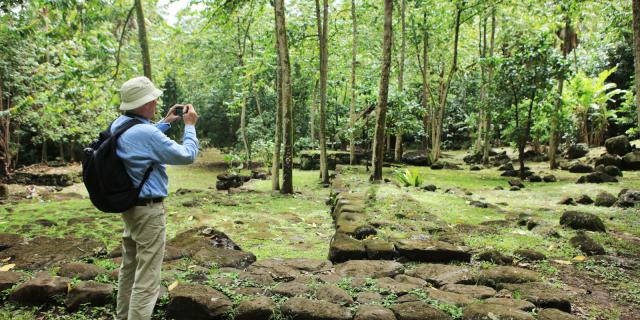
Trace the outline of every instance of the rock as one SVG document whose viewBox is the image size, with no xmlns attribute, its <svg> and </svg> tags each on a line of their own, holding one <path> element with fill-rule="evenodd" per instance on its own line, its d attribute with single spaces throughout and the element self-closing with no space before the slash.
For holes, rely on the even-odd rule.
<svg viewBox="0 0 640 320">
<path fill-rule="evenodd" d="M 615 166 L 619 168 L 622 167 L 622 159 L 620 156 L 607 153 L 605 153 L 600 156 L 600 157 L 596 159 L 595 164 L 597 166 L 603 165 L 604 166 Z"/>
<path fill-rule="evenodd" d="M 86 304 L 97 307 L 107 305 L 114 302 L 114 293 L 116 289 L 114 285 L 110 284 L 100 283 L 93 281 L 88 281 L 86 282 L 81 282 L 72 286 L 67 295 L 65 302 L 66 307 L 70 310 L 77 310 L 82 305 Z"/>
<path fill-rule="evenodd" d="M 427 185 L 422 188 L 423 190 L 431 192 L 435 192 L 437 189 L 437 187 L 435 185 L 431 184 L 429 185 Z"/>
<path fill-rule="evenodd" d="M 226 319 L 227 314 L 231 312 L 233 303 L 222 293 L 208 286 L 197 284 L 180 284 L 169 292 L 169 302 L 166 308 L 166 314 L 167 318 L 179 320 L 193 320 Z"/>
<path fill-rule="evenodd" d="M 320 300 L 312 300 L 304 298 L 296 297 L 288 300 L 282 304 L 281 309 L 283 315 L 296 319 L 305 320 L 347 320 L 352 319 L 351 312 L 347 308 L 328 302 Z"/>
<path fill-rule="evenodd" d="M 517 177 L 519 176 L 519 172 L 515 170 L 505 170 L 501 175 L 501 176 L 506 177 Z"/>
<path fill-rule="evenodd" d="M 530 182 L 541 182 L 543 181 L 542 177 L 541 177 L 538 175 L 532 175 L 527 178 Z"/>
<path fill-rule="evenodd" d="M 451 292 L 440 290 L 433 288 L 426 288 L 425 290 L 428 295 L 429 299 L 435 300 L 443 304 L 454 305 L 452 306 L 463 307 L 478 302 L 478 299 L 476 299 L 470 295 Z M 422 301 L 417 297 L 415 297 L 419 299 L 411 299 L 407 298 L 402 300 L 403 302 Z M 414 294 L 403 296 L 404 297 L 410 296 Z"/>
<path fill-rule="evenodd" d="M 605 148 L 609 154 L 622 156 L 630 152 L 631 152 L 632 148 L 627 137 L 623 135 L 613 137 L 605 140 Z"/>
<path fill-rule="evenodd" d="M 517 309 L 524 311 L 531 311 L 535 308 L 534 304 L 525 300 L 506 298 L 490 298 L 485 300 L 485 303 L 489 304 L 493 304 L 502 305 L 510 308 Z"/>
<path fill-rule="evenodd" d="M 303 296 L 312 293 L 313 290 L 306 284 L 299 282 L 294 281 L 290 282 L 279 283 L 272 289 L 272 293 L 287 297 Z"/>
<path fill-rule="evenodd" d="M 618 201 L 616 202 L 616 206 L 626 208 L 630 208 L 635 206 L 640 203 L 640 191 L 634 190 L 624 189 L 619 193 L 618 197 Z"/>
<path fill-rule="evenodd" d="M 502 165 L 497 169 L 500 171 L 513 171 L 514 169 L 513 163 L 509 162 Z"/>
<path fill-rule="evenodd" d="M 521 283 L 534 282 L 539 280 L 540 276 L 537 272 L 526 269 L 508 266 L 499 266 L 481 270 L 476 279 L 478 283 L 488 285 L 495 288 L 498 284 L 507 283 Z"/>
<path fill-rule="evenodd" d="M 635 150 L 626 154 L 622 157 L 622 169 L 625 170 L 640 170 L 640 150 Z"/>
<path fill-rule="evenodd" d="M 500 265 L 510 265 L 513 263 L 513 259 L 510 257 L 506 256 L 500 252 L 494 249 L 484 251 L 477 255 L 476 259 L 479 261 L 485 261 L 494 263 Z"/>
<path fill-rule="evenodd" d="M 356 228 L 353 234 L 354 239 L 362 240 L 375 235 L 377 234 L 377 231 L 373 226 L 369 225 L 361 225 Z"/>
<path fill-rule="evenodd" d="M 505 284 L 504 287 L 513 292 L 519 292 L 521 298 L 532 303 L 539 308 L 555 308 L 567 312 L 571 312 L 571 302 L 570 302 L 572 294 L 567 293 L 562 290 L 540 282 L 530 282 L 532 283 L 512 284 Z"/>
<path fill-rule="evenodd" d="M 469 284 L 473 283 L 473 279 L 471 271 L 466 267 L 453 265 L 437 264 L 418 264 L 414 269 L 405 271 L 406 275 L 422 279 L 438 287 L 447 284 Z"/>
<path fill-rule="evenodd" d="M 592 198 L 591 198 L 587 195 L 582 195 L 578 197 L 575 202 L 579 204 L 586 205 L 592 204 L 594 202 Z"/>
<path fill-rule="evenodd" d="M 594 214 L 576 211 L 567 211 L 563 213 L 560 219 L 560 225 L 574 229 L 581 230 L 585 230 L 601 232 L 607 232 L 604 224 L 600 218 Z"/>
<path fill-rule="evenodd" d="M 7 249 L 19 244 L 23 243 L 24 239 L 23 236 L 17 234 L 7 233 L 0 233 L 0 251 Z"/>
<path fill-rule="evenodd" d="M 577 162 L 569 166 L 569 172 L 576 173 L 588 173 L 593 172 L 594 168 L 592 166 L 578 162 Z"/>
<path fill-rule="evenodd" d="M 571 160 L 574 159 L 580 158 L 588 154 L 589 152 L 589 146 L 585 143 L 578 143 L 570 146 L 567 151 L 567 158 Z"/>
<path fill-rule="evenodd" d="M 228 190 L 232 188 L 237 188 L 241 186 L 245 182 L 243 178 L 236 174 L 232 174 L 224 173 L 217 176 L 216 187 L 217 190 Z"/>
<path fill-rule="evenodd" d="M 492 297 L 496 294 L 496 291 L 492 288 L 484 286 L 475 285 L 453 284 L 445 284 L 440 290 L 462 294 L 467 295 L 477 299 L 484 299 Z"/>
<path fill-rule="evenodd" d="M 606 254 L 605 248 L 596 242 L 596 241 L 589 237 L 584 233 L 580 233 L 569 240 L 570 244 L 576 248 L 584 252 L 587 256 L 596 255 L 601 255 Z"/>
<path fill-rule="evenodd" d="M 469 306 L 464 310 L 462 319 L 469 320 L 485 320 L 489 319 L 494 320 L 536 320 L 531 314 L 521 310 L 507 307 L 503 305 L 483 303 L 477 303 Z"/>
<path fill-rule="evenodd" d="M 595 171 L 603 173 L 613 177 L 621 177 L 623 176 L 622 172 L 618 167 L 610 165 L 606 166 L 602 165 L 600 165 L 595 168 Z"/>
<path fill-rule="evenodd" d="M 426 319 L 435 320 L 447 320 L 452 319 L 450 316 L 439 310 L 422 301 L 417 301 L 415 302 L 411 302 L 396 304 L 391 306 L 390 308 L 393 312 L 398 320 L 422 320 Z"/>
<path fill-rule="evenodd" d="M 597 206 L 606 207 L 610 207 L 614 205 L 616 203 L 617 199 L 615 196 L 607 192 L 600 192 L 596 197 L 595 201 L 595 205 Z"/>
<path fill-rule="evenodd" d="M 96 241 L 88 238 L 83 239 L 79 239 L 71 237 L 63 238 L 52 238 L 40 236 L 30 240 L 13 246 L 0 252 L 0 260 L 8 258 L 12 258 L 12 263 L 16 264 L 16 269 L 31 270 L 42 270 L 51 267 L 57 266 L 72 261 L 77 261 L 93 255 L 102 245 Z"/>
<path fill-rule="evenodd" d="M 267 180 L 269 173 L 264 171 L 258 170 L 252 170 L 251 173 L 251 179 L 263 180 Z"/>
<path fill-rule="evenodd" d="M 7 271 L 0 271 L 0 292 L 12 288 L 12 287 L 20 282 L 22 278 L 23 278 L 27 275 L 21 272 Z"/>
<path fill-rule="evenodd" d="M 363 242 L 352 238 L 344 233 L 336 232 L 330 243 L 329 252 L 329 260 L 335 263 L 351 260 L 366 259 L 367 257 L 367 253 Z"/>
<path fill-rule="evenodd" d="M 399 296 L 407 293 L 412 290 L 417 289 L 423 286 L 415 283 L 400 282 L 393 279 L 389 277 L 378 278 L 376 282 L 377 287 L 381 289 L 383 293 L 390 293 L 395 294 Z"/>
<path fill-rule="evenodd" d="M 372 292 L 364 291 L 357 294 L 356 300 L 360 305 L 367 304 L 375 304 L 380 302 L 383 298 L 381 294 L 376 292 Z"/>
<path fill-rule="evenodd" d="M 353 320 L 397 320 L 394 314 L 392 311 L 381 306 L 373 305 L 363 305 L 359 307 L 357 312 Z"/>
<path fill-rule="evenodd" d="M 364 240 L 364 244 L 368 259 L 373 260 L 391 260 L 397 257 L 397 253 L 393 244 L 389 242 L 379 239 L 368 239 Z"/>
<path fill-rule="evenodd" d="M 513 191 L 520 191 L 521 189 L 521 188 L 517 186 L 513 186 L 508 190 Z"/>
<path fill-rule="evenodd" d="M 470 171 L 478 171 L 482 170 L 482 167 L 481 167 L 477 165 L 473 165 L 470 167 Z"/>
<path fill-rule="evenodd" d="M 323 300 L 340 305 L 344 305 L 348 306 L 353 304 L 354 302 L 350 295 L 345 291 L 337 286 L 332 284 L 327 284 L 319 287 L 316 291 L 316 299 Z"/>
<path fill-rule="evenodd" d="M 81 280 L 91 280 L 100 274 L 107 272 L 104 268 L 91 264 L 75 262 L 63 265 L 58 272 L 58 275 L 69 278 L 77 278 Z"/>
<path fill-rule="evenodd" d="M 509 185 L 513 187 L 517 187 L 521 189 L 525 187 L 521 180 L 517 179 L 512 179 L 510 180 L 509 181 Z"/>
<path fill-rule="evenodd" d="M 568 313 L 553 308 L 549 308 L 547 309 L 543 309 L 538 312 L 538 320 L 578 320 L 579 318 Z"/>
<path fill-rule="evenodd" d="M 553 175 L 547 175 L 543 177 L 543 181 L 548 183 L 552 182 L 556 182 L 557 180 L 557 178 Z"/>
<path fill-rule="evenodd" d="M 546 260 L 547 258 L 544 254 L 531 249 L 519 249 L 514 252 L 514 254 L 522 258 L 523 261 L 527 261 L 532 262 L 537 261 Z"/>
<path fill-rule="evenodd" d="M 258 261 L 247 267 L 245 271 L 249 274 L 257 276 L 266 276 L 270 279 L 276 281 L 291 281 L 301 276 L 302 273 L 285 262 L 285 260 L 276 258 L 274 259 L 267 259 Z"/>
<path fill-rule="evenodd" d="M 7 185 L 3 184 L 0 183 L 0 200 L 4 200 L 8 198 L 9 194 L 9 190 Z"/>
<path fill-rule="evenodd" d="M 395 261 L 377 260 L 352 260 L 335 265 L 335 273 L 343 277 L 367 277 L 372 278 L 391 277 L 403 273 L 404 269 L 403 265 Z"/>
<path fill-rule="evenodd" d="M 215 248 L 203 248 L 192 256 L 193 260 L 206 267 L 214 267 L 212 266 L 225 267 L 242 268 L 248 266 L 256 260 L 256 256 L 251 253 L 238 250 L 234 250 Z"/>
<path fill-rule="evenodd" d="M 422 151 L 407 151 L 402 154 L 402 162 L 410 165 L 421 166 L 429 166 L 431 163 L 430 156 L 429 158 L 428 152 Z"/>
<path fill-rule="evenodd" d="M 444 168 L 444 164 L 440 162 L 435 162 L 437 163 L 434 163 L 429 167 L 433 170 L 440 170 Z"/>
<path fill-rule="evenodd" d="M 267 297 L 262 296 L 258 296 L 249 300 L 242 301 L 238 306 L 235 311 L 235 320 L 268 320 L 272 318 L 277 307 L 274 301 Z"/>
<path fill-rule="evenodd" d="M 174 238 L 167 242 L 167 246 L 175 248 L 180 252 L 205 266 L 209 267 L 215 265 L 219 267 L 225 267 L 244 268 L 257 260 L 252 253 L 244 251 L 224 233 L 208 226 L 202 226 L 184 231 L 174 237 Z"/>
<path fill-rule="evenodd" d="M 34 221 L 34 223 L 46 228 L 57 226 L 57 223 L 53 221 L 45 219 L 38 219 Z"/>
<path fill-rule="evenodd" d="M 399 255 L 404 257 L 413 261 L 430 262 L 437 263 L 457 261 L 466 262 L 470 262 L 471 255 L 469 249 L 465 247 L 457 246 L 445 242 L 433 240 L 400 240 L 395 243 L 396 249 Z"/>
<path fill-rule="evenodd" d="M 37 306 L 55 302 L 56 296 L 64 296 L 67 292 L 67 288 L 70 282 L 70 278 L 60 277 L 54 277 L 44 274 L 23 283 L 16 288 L 10 295 L 10 299 L 18 304 L 23 305 Z"/>
<path fill-rule="evenodd" d="M 618 180 L 614 177 L 610 176 L 607 174 L 600 172 L 594 172 L 587 175 L 583 176 L 580 177 L 577 182 L 578 184 L 587 183 L 601 183 L 618 182 Z"/>
<path fill-rule="evenodd" d="M 486 203 L 481 201 L 472 201 L 469 203 L 472 207 L 473 206 L 480 208 L 487 208 L 490 206 Z"/>
<path fill-rule="evenodd" d="M 576 205 L 576 201 L 571 197 L 565 197 L 557 204 L 564 205 Z"/>
<path fill-rule="evenodd" d="M 496 190 L 503 190 L 505 189 L 501 186 L 497 186 L 493 189 Z"/>
</svg>

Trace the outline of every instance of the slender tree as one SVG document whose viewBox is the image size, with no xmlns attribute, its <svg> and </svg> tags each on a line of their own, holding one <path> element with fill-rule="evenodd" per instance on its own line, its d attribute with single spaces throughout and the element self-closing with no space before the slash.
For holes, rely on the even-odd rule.
<svg viewBox="0 0 640 320">
<path fill-rule="evenodd" d="M 355 0 L 351 0 L 351 5 L 352 27 L 352 52 L 351 75 L 351 102 L 349 116 L 350 114 L 350 127 L 351 129 L 349 135 L 350 165 L 355 164 L 355 133 L 354 129 L 356 118 L 356 78 L 357 56 L 357 20 Z"/>
<path fill-rule="evenodd" d="M 491 125 L 492 113 L 490 109 L 485 105 L 486 114 L 485 117 L 483 153 L 483 164 L 489 164 L 489 156 L 491 145 L 490 136 L 491 138 Z M 489 50 L 489 58 L 493 58 L 494 50 L 495 37 L 496 25 L 496 7 L 492 8 L 491 28 L 491 32 Z M 492 64 L 488 68 L 488 83 L 491 84 L 493 83 L 493 75 L 494 69 Z"/>
<path fill-rule="evenodd" d="M 7 177 L 9 173 L 9 169 L 11 165 L 11 155 L 9 146 L 10 132 L 9 127 L 10 123 L 9 116 L 9 112 L 5 111 L 4 100 L 3 88 L 4 84 L 3 77 L 2 73 L 0 73 L 0 159 L 1 163 L 0 170 L 0 178 Z M 9 105 L 5 108 L 8 109 Z"/>
<path fill-rule="evenodd" d="M 556 160 L 557 156 L 557 151 L 559 144 L 559 140 L 560 136 L 559 131 L 559 120 L 562 103 L 562 96 L 564 84 L 564 75 L 560 75 L 558 82 L 558 91 L 551 119 L 551 128 L 549 146 L 549 164 L 551 169 L 558 169 L 558 164 Z M 561 47 L 563 58 L 566 60 L 568 54 L 571 49 L 571 39 L 570 34 L 571 30 L 570 25 L 570 20 L 568 12 L 565 17 L 565 24 L 560 34 L 562 42 Z"/>
<path fill-rule="evenodd" d="M 283 113 L 282 120 L 282 126 L 284 139 L 283 172 L 283 181 L 281 191 L 284 194 L 293 194 L 293 142 L 292 89 L 288 42 L 286 28 L 284 0 L 275 0 L 275 21 L 279 63 L 281 70 L 281 79 L 282 109 Z"/>
<path fill-rule="evenodd" d="M 135 0 L 136 13 L 138 30 L 138 36 L 141 49 L 142 58 L 144 74 L 146 77 L 152 80 L 152 73 L 148 42 L 147 37 L 143 7 L 142 0 Z"/>
<path fill-rule="evenodd" d="M 634 58 L 635 76 L 635 98 L 637 113 L 638 128 L 640 131 L 640 0 L 633 0 L 632 3 L 633 28 L 634 40 L 634 52 L 635 60 Z"/>
<path fill-rule="evenodd" d="M 382 167 L 384 159 L 385 120 L 388 100 L 389 80 L 391 63 L 392 45 L 392 27 L 393 5 L 393 0 L 384 0 L 384 20 L 383 45 L 382 68 L 379 86 L 378 103 L 376 109 L 376 116 L 375 139 L 374 139 L 372 160 L 374 168 L 372 179 L 374 181 L 378 181 L 382 179 Z"/>
<path fill-rule="evenodd" d="M 316 15 L 319 43 L 319 58 L 320 80 L 320 124 L 319 133 L 320 155 L 320 167 L 322 183 L 329 184 L 326 144 L 326 121 L 327 91 L 328 65 L 328 52 L 327 43 L 328 21 L 328 0 L 323 0 L 323 6 L 322 15 L 320 12 L 320 4 L 319 0 L 315 0 L 316 8 Z"/>
<path fill-rule="evenodd" d="M 248 71 L 245 67 L 245 57 L 247 42 L 249 39 L 249 34 L 252 21 L 252 12 L 249 12 L 246 19 L 246 25 L 241 21 L 240 17 L 237 17 L 236 25 L 237 29 L 236 39 L 237 45 L 237 54 L 239 66 L 243 71 L 245 79 L 242 80 L 242 92 L 240 124 L 240 129 L 246 156 L 246 165 L 248 169 L 251 162 L 251 152 L 250 143 L 247 136 L 246 121 L 248 93 L 251 80 L 247 80 L 246 78 L 251 78 Z"/>
<path fill-rule="evenodd" d="M 399 63 L 398 84 L 398 92 L 402 95 L 404 91 L 404 65 L 405 61 L 406 41 L 405 19 L 406 5 L 406 0 L 401 0 L 401 36 L 400 59 Z M 401 159 L 402 155 L 402 139 L 403 133 L 400 124 L 396 124 L 397 128 L 395 144 L 394 160 L 398 163 Z"/>
<path fill-rule="evenodd" d="M 282 70 L 279 52 L 280 44 L 280 38 L 276 35 L 275 39 L 276 45 L 277 60 L 276 67 L 276 87 L 277 97 L 275 114 L 276 118 L 274 138 L 274 147 L 272 161 L 272 190 L 275 191 L 280 190 L 280 184 L 279 180 L 280 172 L 280 166 L 281 162 L 280 160 L 283 131 L 282 126 L 283 119 L 282 118 L 283 112 L 282 89 Z M 274 3 L 274 12 L 277 22 L 277 11 Z"/>
</svg>

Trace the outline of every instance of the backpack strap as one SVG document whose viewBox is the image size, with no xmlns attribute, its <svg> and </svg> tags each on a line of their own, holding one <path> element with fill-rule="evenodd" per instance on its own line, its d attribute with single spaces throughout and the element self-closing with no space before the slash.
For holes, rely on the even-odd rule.
<svg viewBox="0 0 640 320">
<path fill-rule="evenodd" d="M 119 128 L 113 133 L 113 139 L 117 140 L 122 134 L 132 127 L 136 125 L 144 123 L 142 121 L 136 118 L 131 118 L 133 119 L 128 120 Z M 140 192 L 145 183 L 148 179 L 150 175 L 153 170 L 153 165 L 151 165 L 145 172 L 141 181 L 138 187 L 138 192 Z"/>
</svg>

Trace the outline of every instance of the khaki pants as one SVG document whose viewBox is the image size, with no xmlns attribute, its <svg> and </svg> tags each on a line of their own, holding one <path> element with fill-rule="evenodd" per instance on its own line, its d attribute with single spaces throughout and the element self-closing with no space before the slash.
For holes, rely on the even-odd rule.
<svg viewBox="0 0 640 320">
<path fill-rule="evenodd" d="M 165 209 L 163 203 L 153 203 L 145 206 L 136 206 L 122 214 L 125 226 L 123 235 L 122 262 L 119 275 L 117 299 L 117 320 L 150 320 L 160 289 L 161 269 L 163 258 L 166 238 L 165 233 Z"/>
</svg>

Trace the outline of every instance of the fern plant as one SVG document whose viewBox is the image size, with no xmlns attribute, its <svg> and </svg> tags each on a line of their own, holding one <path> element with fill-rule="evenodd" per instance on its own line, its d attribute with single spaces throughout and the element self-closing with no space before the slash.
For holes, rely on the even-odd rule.
<svg viewBox="0 0 640 320">
<path fill-rule="evenodd" d="M 422 179 L 420 175 L 415 169 L 413 170 L 407 168 L 403 171 L 397 171 L 396 173 L 396 177 L 397 179 L 403 186 L 408 187 L 419 187 L 422 183 Z"/>
</svg>

